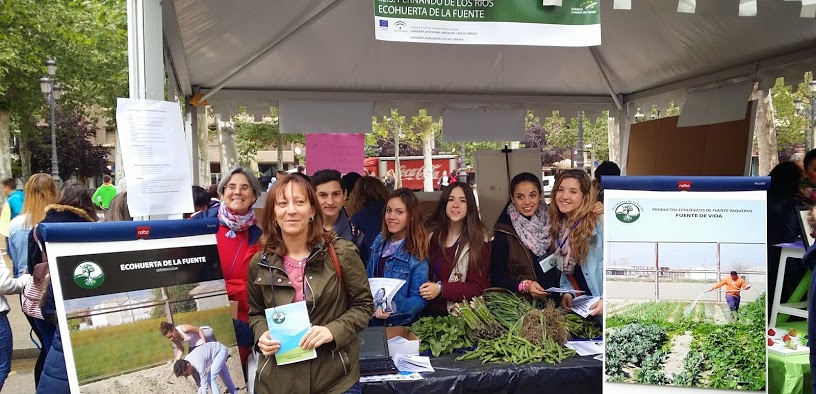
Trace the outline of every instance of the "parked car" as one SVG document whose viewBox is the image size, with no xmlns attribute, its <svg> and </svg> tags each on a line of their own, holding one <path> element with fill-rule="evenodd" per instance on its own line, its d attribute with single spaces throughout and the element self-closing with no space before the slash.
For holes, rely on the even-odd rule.
<svg viewBox="0 0 816 394">
<path fill-rule="evenodd" d="M 555 176 L 547 176 L 542 174 L 542 179 L 541 177 L 543 194 L 546 197 L 550 197 L 552 192 L 552 190 L 555 180 Z"/>
</svg>

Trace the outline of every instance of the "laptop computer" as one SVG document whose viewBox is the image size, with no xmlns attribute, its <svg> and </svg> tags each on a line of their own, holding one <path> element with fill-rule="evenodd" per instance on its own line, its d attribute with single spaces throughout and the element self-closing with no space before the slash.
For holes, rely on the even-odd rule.
<svg viewBox="0 0 816 394">
<path fill-rule="evenodd" d="M 370 376 L 394 374 L 398 374 L 399 372 L 389 354 L 385 327 L 368 327 L 361 332 L 359 336 L 360 356 L 360 376 Z"/>
</svg>

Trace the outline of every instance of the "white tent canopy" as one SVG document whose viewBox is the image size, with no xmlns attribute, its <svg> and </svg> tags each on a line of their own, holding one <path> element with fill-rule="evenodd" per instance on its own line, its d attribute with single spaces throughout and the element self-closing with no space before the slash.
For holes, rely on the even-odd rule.
<svg viewBox="0 0 816 394">
<path fill-rule="evenodd" d="M 579 106 L 589 111 L 609 108 L 614 93 L 629 100 L 737 78 L 755 79 L 768 88 L 783 69 L 800 78 L 804 70 L 813 69 L 816 61 L 816 20 L 800 17 L 800 1 L 759 0 L 757 17 L 738 17 L 739 0 L 700 0 L 695 13 L 677 13 L 677 0 L 635 0 L 631 10 L 612 10 L 612 1 L 602 1 L 602 46 L 591 48 L 443 45 L 383 42 L 374 40 L 373 0 L 322 0 L 318 1 L 258 0 L 227 2 L 216 0 L 163 0 L 164 34 L 179 87 L 186 97 L 192 95 L 194 87 L 199 87 L 212 105 L 227 114 L 240 104 L 263 111 L 279 99 L 374 100 L 376 113 L 391 105 L 435 108 L 452 103 L 494 103 L 571 110 L 570 104 L 595 104 Z"/>
<path fill-rule="evenodd" d="M 763 90 L 771 87 L 778 76 L 786 76 L 790 84 L 800 81 L 804 72 L 816 69 L 816 19 L 807 18 L 801 1 L 759 0 L 756 17 L 737 16 L 741 0 L 699 0 L 695 13 L 678 13 L 678 0 L 633 0 L 630 10 L 614 9 L 612 0 L 601 0 L 602 46 L 587 48 L 418 44 L 375 41 L 373 0 L 247 0 L 241 1 L 201 0 L 163 0 L 161 10 L 167 69 L 174 87 L 186 98 L 200 92 L 217 113 L 233 114 L 240 105 L 258 117 L 281 100 L 329 100 L 372 103 L 373 113 L 384 116 L 393 107 L 408 115 L 426 107 L 431 115 L 440 115 L 445 108 L 532 109 L 543 115 L 555 109 L 569 114 L 582 109 L 590 117 L 609 109 L 621 128 L 622 168 L 625 164 L 629 120 L 638 106 L 647 109 L 653 104 L 664 110 L 670 101 L 682 106 L 690 90 L 747 81 L 759 82 Z"/>
</svg>

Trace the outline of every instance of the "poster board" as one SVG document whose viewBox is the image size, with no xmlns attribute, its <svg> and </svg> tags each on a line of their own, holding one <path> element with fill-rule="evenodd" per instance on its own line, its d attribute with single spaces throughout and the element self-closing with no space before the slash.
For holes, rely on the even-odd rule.
<svg viewBox="0 0 816 394">
<path fill-rule="evenodd" d="M 677 127 L 678 117 L 667 117 L 644 122 L 631 124 L 626 174 L 632 176 L 655 175 L 676 176 L 746 176 L 746 158 L 752 142 L 751 116 L 753 105 L 748 103 L 745 118 L 737 121 L 708 125 L 685 127 Z"/>
<path fill-rule="evenodd" d="M 717 353 L 718 340 L 735 341 L 743 344 L 724 357 L 743 358 L 750 367 L 742 368 L 736 378 L 740 390 L 763 390 L 766 385 L 766 354 L 755 349 L 765 349 L 766 306 L 764 302 L 767 279 L 766 230 L 766 195 L 771 179 L 760 177 L 604 177 L 602 181 L 605 195 L 604 232 L 605 287 L 606 367 L 604 391 L 625 392 L 628 386 L 610 382 L 637 383 L 635 376 L 643 372 L 660 378 L 660 391 L 686 392 L 683 381 L 660 348 L 671 343 L 672 352 L 691 350 L 691 343 L 700 343 L 705 354 Z M 731 311 L 734 302 L 722 288 L 709 291 L 722 280 L 730 277 L 730 271 L 735 271 L 751 288 L 740 291 L 741 311 L 756 311 L 738 314 Z M 641 340 L 654 345 L 656 350 L 645 349 L 655 360 L 635 365 L 632 357 L 620 357 L 621 351 L 634 340 Z M 699 376 L 715 375 L 710 366 L 700 364 Z M 650 324 L 656 331 L 646 330 L 635 336 L 626 335 L 643 327 Z M 699 388 L 713 388 L 705 378 L 696 383 Z M 677 325 L 683 325 L 684 329 L 672 331 Z"/>
<path fill-rule="evenodd" d="M 513 149 L 507 155 L 501 151 L 474 151 L 475 167 L 477 175 L 476 191 L 478 196 L 478 203 L 482 221 L 491 232 L 499 216 L 509 200 L 510 191 L 509 184 L 513 176 L 523 172 L 529 172 L 541 179 L 541 165 L 540 152 L 537 148 Z M 509 179 L 508 176 L 508 162 L 509 166 Z"/>
<path fill-rule="evenodd" d="M 350 134 L 342 133 L 320 134 L 306 133 L 305 138 L 306 147 L 305 152 L 307 164 L 307 175 L 312 176 L 315 172 L 325 169 L 333 169 L 338 171 L 342 174 L 353 172 L 362 173 L 364 169 L 365 149 L 364 134 Z"/>
<path fill-rule="evenodd" d="M 160 322 L 171 322 L 174 327 L 184 324 L 203 329 L 207 342 L 219 342 L 231 356 L 226 365 L 234 384 L 243 380 L 229 303 L 216 246 L 217 219 L 198 220 L 90 223 L 49 223 L 40 225 L 49 256 L 49 266 L 71 393 L 103 393 L 117 386 L 117 392 L 130 393 L 155 392 L 196 392 L 194 379 L 175 378 L 172 373 L 177 350 L 169 339 L 161 335 Z M 190 347 L 182 344 L 185 357 Z M 221 390 L 225 385 L 219 380 Z"/>
</svg>

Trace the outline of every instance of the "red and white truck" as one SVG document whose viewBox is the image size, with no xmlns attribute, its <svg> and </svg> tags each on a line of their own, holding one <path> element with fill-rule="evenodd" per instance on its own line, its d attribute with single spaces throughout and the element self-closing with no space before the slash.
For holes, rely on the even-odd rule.
<svg viewBox="0 0 816 394">
<path fill-rule="evenodd" d="M 402 186 L 414 190 L 423 190 L 424 178 L 424 158 L 420 156 L 399 157 L 402 183 Z M 433 185 L 434 189 L 438 189 L 437 181 L 442 175 L 442 171 L 447 171 L 448 175 L 457 169 L 457 155 L 432 155 L 433 175 Z M 365 170 L 372 172 L 376 176 L 381 179 L 385 176 L 388 170 L 394 170 L 395 166 L 395 157 L 370 157 L 365 159 L 364 164 Z"/>
</svg>

